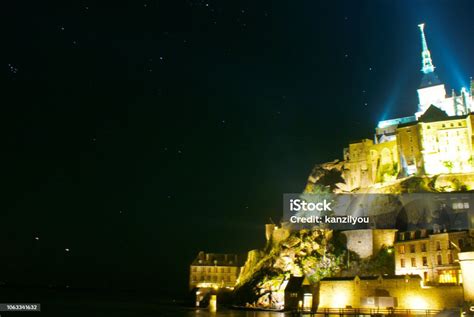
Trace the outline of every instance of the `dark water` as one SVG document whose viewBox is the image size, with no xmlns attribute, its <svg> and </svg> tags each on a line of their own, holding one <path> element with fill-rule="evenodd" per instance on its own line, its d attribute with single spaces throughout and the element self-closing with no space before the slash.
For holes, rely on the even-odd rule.
<svg viewBox="0 0 474 317">
<path fill-rule="evenodd" d="M 27 316 L 31 317 L 40 316 L 59 316 L 70 317 L 82 316 L 91 317 L 95 316 L 112 317 L 126 317 L 130 316 L 143 317 L 213 317 L 217 316 L 236 317 L 288 317 L 284 313 L 270 312 L 237 311 L 220 307 L 216 313 L 211 313 L 205 309 L 196 309 L 186 306 L 186 301 L 169 298 L 165 295 L 146 292 L 103 292 L 93 291 L 29 289 L 25 290 L 19 289 L 0 289 L 0 303 L 41 303 L 41 312 L 0 312 L 0 317 L 11 316 Z"/>
</svg>

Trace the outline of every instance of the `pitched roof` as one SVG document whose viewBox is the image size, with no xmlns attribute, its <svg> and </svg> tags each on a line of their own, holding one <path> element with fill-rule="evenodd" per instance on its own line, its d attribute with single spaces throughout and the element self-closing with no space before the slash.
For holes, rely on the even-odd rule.
<svg viewBox="0 0 474 317">
<path fill-rule="evenodd" d="M 196 266 L 239 266 L 241 258 L 240 259 L 238 255 L 234 254 L 209 253 L 204 253 L 206 252 L 201 251 L 193 261 L 191 265 Z"/>
<path fill-rule="evenodd" d="M 442 84 L 437 75 L 433 72 L 425 74 L 424 74 L 421 81 L 419 89 L 420 88 L 424 88 L 438 85 Z"/>
<path fill-rule="evenodd" d="M 449 116 L 444 111 L 433 105 L 431 105 L 424 113 L 424 114 L 420 116 L 418 121 L 421 122 L 432 122 L 445 120 L 449 118 Z"/>
</svg>

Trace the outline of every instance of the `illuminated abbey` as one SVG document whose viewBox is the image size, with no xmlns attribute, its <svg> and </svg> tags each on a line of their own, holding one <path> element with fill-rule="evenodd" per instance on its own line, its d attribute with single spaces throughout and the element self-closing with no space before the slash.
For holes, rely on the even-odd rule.
<svg viewBox="0 0 474 317">
<path fill-rule="evenodd" d="M 418 108 L 415 114 L 410 116 L 381 121 L 377 125 L 373 139 L 365 139 L 350 144 L 344 151 L 341 172 L 346 184 L 341 184 L 341 189 L 347 191 L 394 182 L 399 179 L 414 175 L 419 176 L 425 175 L 429 176 L 443 174 L 470 173 L 474 172 L 473 147 L 474 101 L 472 97 L 474 86 L 472 79 L 469 90 L 463 87 L 457 94 L 453 89 L 449 96 L 444 85 L 438 78 L 431 57 L 424 31 L 424 24 L 420 24 L 422 51 L 422 66 L 421 71 L 423 75 L 418 91 Z"/>
</svg>

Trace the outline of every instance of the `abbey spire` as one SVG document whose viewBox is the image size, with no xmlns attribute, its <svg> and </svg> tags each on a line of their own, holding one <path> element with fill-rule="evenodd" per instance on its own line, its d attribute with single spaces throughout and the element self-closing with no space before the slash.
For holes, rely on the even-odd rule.
<svg viewBox="0 0 474 317">
<path fill-rule="evenodd" d="M 435 67 L 432 63 L 431 55 L 427 45 L 426 37 L 424 31 L 424 23 L 422 23 L 417 26 L 420 28 L 422 44 L 422 67 L 421 71 L 425 74 L 431 73 L 434 72 Z"/>
</svg>

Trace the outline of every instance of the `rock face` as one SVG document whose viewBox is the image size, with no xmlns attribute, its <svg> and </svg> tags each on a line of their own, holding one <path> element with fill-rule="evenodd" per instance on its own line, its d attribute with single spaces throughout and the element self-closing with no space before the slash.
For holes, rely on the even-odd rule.
<svg viewBox="0 0 474 317">
<path fill-rule="evenodd" d="M 343 161 L 335 160 L 334 161 L 321 164 L 317 164 L 312 170 L 308 178 L 307 185 L 305 191 L 307 192 L 311 192 L 315 185 L 321 186 L 328 187 L 333 191 L 337 191 L 340 187 L 344 188 L 344 180 L 342 174 L 344 163 Z"/>
<path fill-rule="evenodd" d="M 270 238 L 265 251 L 250 251 L 247 261 L 239 278 L 235 293 L 236 303 L 243 305 L 250 303 L 255 304 L 259 303 L 259 299 L 274 293 L 273 297 L 284 292 L 285 282 L 292 276 L 306 276 L 311 282 L 316 283 L 322 278 L 340 271 L 345 253 L 345 247 L 339 234 L 334 235 L 332 230 L 315 228 L 310 230 L 302 230 L 289 233 L 288 237 L 281 241 L 274 241 Z"/>
</svg>

